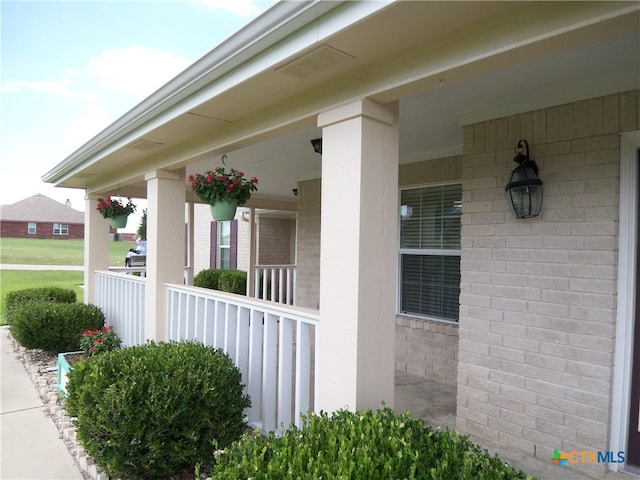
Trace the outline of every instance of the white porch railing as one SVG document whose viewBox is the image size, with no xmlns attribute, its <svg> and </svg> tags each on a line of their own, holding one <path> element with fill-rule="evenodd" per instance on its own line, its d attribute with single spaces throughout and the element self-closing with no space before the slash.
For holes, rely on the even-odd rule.
<svg viewBox="0 0 640 480">
<path fill-rule="evenodd" d="M 317 389 L 315 367 L 318 363 L 319 317 L 317 312 L 300 308 L 275 304 L 256 299 L 201 288 L 176 285 L 167 285 L 167 339 L 175 341 L 196 339 L 207 345 L 222 349 L 229 354 L 240 370 L 252 403 L 248 416 L 248 423 L 264 432 L 274 431 L 293 423 L 301 427 L 301 415 L 315 409 Z"/>
<path fill-rule="evenodd" d="M 254 297 L 275 302 L 291 305 L 295 305 L 295 293 L 296 271 L 295 265 L 254 265 L 254 280 L 253 291 Z"/>
<path fill-rule="evenodd" d="M 123 346 L 131 346 L 145 343 L 145 304 L 146 282 L 145 278 L 114 271 L 96 271 L 96 297 L 95 304 L 101 308 L 105 315 L 109 324 L 113 324 L 116 331 L 122 340 Z M 125 269 L 129 272 L 133 269 Z"/>
</svg>

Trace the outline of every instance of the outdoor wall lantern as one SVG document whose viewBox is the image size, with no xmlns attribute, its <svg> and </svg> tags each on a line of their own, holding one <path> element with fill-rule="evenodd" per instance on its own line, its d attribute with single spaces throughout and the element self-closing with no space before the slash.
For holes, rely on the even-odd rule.
<svg viewBox="0 0 640 480">
<path fill-rule="evenodd" d="M 515 150 L 516 154 L 513 160 L 519 164 L 512 172 L 510 180 L 505 188 L 511 207 L 516 218 L 528 218 L 538 216 L 541 210 L 543 195 L 542 186 L 543 182 L 538 176 L 538 168 L 535 162 L 529 158 L 529 146 L 527 141 L 523 139 L 519 140 Z"/>
<path fill-rule="evenodd" d="M 319 154 L 322 154 L 322 138 L 316 138 L 318 139 L 313 139 L 310 141 L 312 145 L 315 152 Z"/>
</svg>

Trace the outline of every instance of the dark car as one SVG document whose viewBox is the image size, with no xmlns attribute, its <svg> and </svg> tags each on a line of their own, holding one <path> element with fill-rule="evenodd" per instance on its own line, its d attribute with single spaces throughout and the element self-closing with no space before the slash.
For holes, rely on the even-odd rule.
<svg viewBox="0 0 640 480">
<path fill-rule="evenodd" d="M 146 266 L 147 241 L 142 241 L 134 248 L 130 248 L 125 257 L 125 267 L 142 267 Z"/>
</svg>

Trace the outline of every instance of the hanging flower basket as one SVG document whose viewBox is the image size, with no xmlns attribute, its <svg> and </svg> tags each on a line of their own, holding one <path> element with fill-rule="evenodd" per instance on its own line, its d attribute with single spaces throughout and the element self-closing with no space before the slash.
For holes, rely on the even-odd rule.
<svg viewBox="0 0 640 480">
<path fill-rule="evenodd" d="M 233 199 L 228 199 L 226 200 L 220 200 L 210 205 L 211 212 L 213 220 L 220 221 L 224 221 L 233 220 L 235 216 L 236 210 L 238 205 L 238 201 Z"/>
<path fill-rule="evenodd" d="M 115 229 L 126 227 L 128 216 L 136 211 L 136 205 L 132 203 L 131 198 L 128 199 L 126 204 L 119 200 L 108 196 L 106 199 L 102 198 L 98 198 L 96 208 L 102 215 L 104 219 L 109 219 L 111 226 Z"/>
<path fill-rule="evenodd" d="M 227 173 L 224 167 L 219 167 L 214 170 L 193 174 L 188 177 L 192 190 L 197 198 L 211 206 L 212 217 L 217 221 L 224 221 L 234 219 L 236 208 L 246 203 L 249 199 L 252 191 L 257 191 L 258 179 L 254 177 L 249 180 L 244 177 L 244 173 L 231 168 Z"/>
<path fill-rule="evenodd" d="M 117 216 L 109 218 L 110 225 L 115 229 L 122 228 L 126 227 L 128 218 L 128 217 L 123 215 L 121 216 Z"/>
</svg>

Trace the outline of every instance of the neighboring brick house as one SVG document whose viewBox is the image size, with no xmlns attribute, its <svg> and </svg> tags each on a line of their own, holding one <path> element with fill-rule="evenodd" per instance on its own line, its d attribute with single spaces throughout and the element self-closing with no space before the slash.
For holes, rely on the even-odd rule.
<svg viewBox="0 0 640 480">
<path fill-rule="evenodd" d="M 84 213 L 71 208 L 69 200 L 65 205 L 41 194 L 37 194 L 18 202 L 0 207 L 0 237 L 26 238 L 84 239 Z"/>
</svg>

